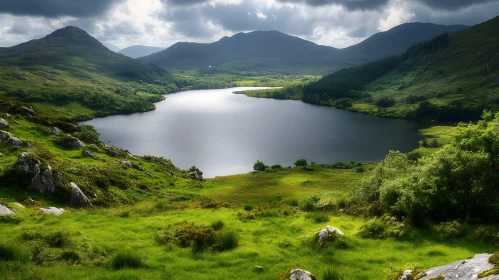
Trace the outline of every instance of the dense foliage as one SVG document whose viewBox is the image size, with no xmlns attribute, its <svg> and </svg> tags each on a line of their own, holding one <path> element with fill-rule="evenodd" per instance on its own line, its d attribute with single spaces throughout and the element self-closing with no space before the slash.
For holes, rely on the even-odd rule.
<svg viewBox="0 0 499 280">
<path fill-rule="evenodd" d="M 492 113 L 488 112 L 483 114 L 483 119 L 476 124 L 460 124 L 458 132 L 451 143 L 441 148 L 438 152 L 420 159 L 416 162 L 409 160 L 407 155 L 397 152 L 391 152 L 363 182 L 356 192 L 356 198 L 380 207 L 382 211 L 417 222 L 427 218 L 438 221 L 443 221 L 466 218 L 488 222 L 499 221 L 499 114 L 494 117 Z"/>
</svg>

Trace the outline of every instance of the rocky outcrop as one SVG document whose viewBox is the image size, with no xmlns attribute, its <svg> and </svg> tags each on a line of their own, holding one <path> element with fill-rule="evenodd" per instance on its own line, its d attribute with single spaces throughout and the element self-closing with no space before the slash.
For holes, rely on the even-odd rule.
<svg viewBox="0 0 499 280">
<path fill-rule="evenodd" d="M 457 261 L 448 265 L 432 268 L 416 275 L 412 275 L 412 271 L 405 271 L 403 275 L 398 279 L 403 280 L 411 279 L 409 275 L 418 277 L 417 279 L 425 280 L 436 279 L 440 276 L 447 280 L 456 280 L 460 279 L 473 280 L 481 279 L 488 280 L 499 280 L 499 275 L 491 275 L 483 278 L 479 278 L 478 275 L 493 268 L 495 266 L 489 262 L 490 254 L 476 254 L 473 258 L 465 260 Z"/>
<path fill-rule="evenodd" d="M 87 146 L 82 141 L 75 137 L 68 135 L 66 137 L 60 138 L 55 141 L 56 143 L 57 144 L 66 148 L 72 149 L 76 149 L 81 148 Z"/>
<path fill-rule="evenodd" d="M 114 157 L 120 157 L 120 153 L 117 151 L 111 148 L 110 148 L 106 150 L 107 154 Z"/>
<path fill-rule="evenodd" d="M 31 145 L 29 142 L 21 141 L 21 140 L 10 133 L 2 130 L 0 130 L 0 140 L 6 140 L 9 144 L 11 146 L 16 146 L 28 148 L 32 146 Z"/>
<path fill-rule="evenodd" d="M 326 242 L 332 237 L 343 236 L 344 234 L 340 229 L 327 225 L 325 229 L 320 230 L 318 233 L 318 237 L 317 242 L 320 244 L 322 244 Z"/>
<path fill-rule="evenodd" d="M 53 215 L 58 216 L 64 213 L 65 212 L 63 208 L 50 207 L 48 208 L 40 208 L 40 212 L 44 213 L 45 214 Z"/>
<path fill-rule="evenodd" d="M 36 113 L 31 107 L 23 106 L 20 107 L 20 108 L 29 114 L 35 115 Z"/>
<path fill-rule="evenodd" d="M 52 131 L 48 134 L 51 135 L 60 135 L 62 132 L 62 130 L 56 127 L 52 127 L 51 130 Z"/>
<path fill-rule="evenodd" d="M 56 186 L 56 179 L 54 175 L 50 166 L 51 165 L 47 165 L 47 167 L 39 169 L 39 170 L 34 176 L 28 189 L 37 191 L 41 193 L 47 194 L 51 194 L 54 193 Z"/>
<path fill-rule="evenodd" d="M 26 153 L 28 152 L 23 152 L 18 159 L 17 163 L 16 164 L 16 169 L 22 171 L 30 173 L 38 173 L 40 170 L 40 161 L 36 158 L 36 154 L 32 152 Z"/>
<path fill-rule="evenodd" d="M 13 215 L 16 213 L 4 205 L 1 205 L 0 203 L 0 215 Z"/>
<path fill-rule="evenodd" d="M 193 167 L 188 171 L 187 177 L 191 179 L 196 180 L 202 181 L 203 179 L 203 172 L 198 169 L 199 168 Z"/>
<path fill-rule="evenodd" d="M 5 129 L 10 129 L 11 127 L 8 123 L 7 121 L 2 118 L 0 118 L 0 128 Z"/>
<path fill-rule="evenodd" d="M 93 206 L 91 202 L 84 194 L 81 190 L 75 183 L 72 182 L 69 184 L 71 188 L 70 207 L 75 208 L 91 207 Z"/>
<path fill-rule="evenodd" d="M 120 163 L 120 164 L 125 167 L 131 168 L 133 167 L 133 163 L 131 161 L 127 160 L 123 160 L 118 162 Z"/>
<path fill-rule="evenodd" d="M 97 157 L 91 152 L 87 150 L 84 150 L 82 153 L 83 156 L 85 157 L 89 157 L 95 160 L 97 160 Z"/>
<path fill-rule="evenodd" d="M 315 280 L 317 279 L 311 272 L 301 269 L 292 269 L 290 273 L 289 280 Z"/>
<path fill-rule="evenodd" d="M 127 150 L 125 155 L 127 155 L 125 156 L 131 158 L 135 160 L 138 160 L 138 158 L 133 155 L 128 151 Z"/>
</svg>

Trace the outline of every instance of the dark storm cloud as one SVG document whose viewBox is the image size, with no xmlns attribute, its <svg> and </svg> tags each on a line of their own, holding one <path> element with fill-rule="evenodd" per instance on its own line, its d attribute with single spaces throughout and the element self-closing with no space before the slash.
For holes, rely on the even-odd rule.
<svg viewBox="0 0 499 280">
<path fill-rule="evenodd" d="M 492 2 L 496 2 L 499 0 L 417 0 L 422 3 L 423 3 L 429 7 L 438 9 L 447 10 L 456 10 L 462 8 L 485 3 Z"/>
<path fill-rule="evenodd" d="M 287 3 L 303 3 L 312 6 L 322 6 L 326 5 L 335 4 L 340 5 L 350 10 L 359 10 L 375 9 L 383 7 L 389 0 L 278 0 L 278 2 Z"/>
<path fill-rule="evenodd" d="M 84 17 L 100 15 L 109 9 L 115 2 L 119 2 L 123 0 L 0 0 L 0 13 L 6 13 L 16 15 L 41 16 L 51 18 L 62 16 Z"/>
</svg>

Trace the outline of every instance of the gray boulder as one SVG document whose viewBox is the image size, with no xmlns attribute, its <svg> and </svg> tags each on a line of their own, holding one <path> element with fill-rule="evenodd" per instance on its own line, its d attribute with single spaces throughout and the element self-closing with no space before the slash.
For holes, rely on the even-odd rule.
<svg viewBox="0 0 499 280">
<path fill-rule="evenodd" d="M 47 167 L 38 171 L 33 178 L 30 185 L 28 189 L 37 191 L 41 193 L 50 194 L 54 193 L 56 186 L 56 181 L 52 172 L 51 169 L 50 165 L 47 165 Z"/>
<path fill-rule="evenodd" d="M 11 127 L 5 119 L 1 118 L 0 119 L 0 128 L 5 129 L 10 129 Z"/>
<path fill-rule="evenodd" d="M 123 160 L 118 162 L 123 166 L 130 168 L 134 167 L 133 166 L 133 163 L 131 161 L 127 160 Z"/>
<path fill-rule="evenodd" d="M 107 154 L 114 157 L 120 157 L 120 153 L 117 151 L 111 148 L 110 148 L 106 150 Z"/>
<path fill-rule="evenodd" d="M 329 238 L 332 237 L 343 236 L 344 234 L 340 229 L 327 225 L 325 229 L 320 230 L 318 233 L 318 243 L 321 244 L 322 244 L 328 241 Z"/>
<path fill-rule="evenodd" d="M 0 203 L 0 215 L 13 215 L 16 213 L 4 205 L 1 205 Z"/>
<path fill-rule="evenodd" d="M 85 157 L 89 157 L 95 160 L 97 160 L 97 157 L 91 152 L 87 150 L 84 150 L 82 153 L 83 156 Z"/>
<path fill-rule="evenodd" d="M 48 134 L 53 135 L 58 135 L 62 133 L 62 129 L 61 131 L 60 129 L 56 127 L 52 127 L 51 130 L 52 131 Z"/>
<path fill-rule="evenodd" d="M 22 109 L 27 112 L 28 112 L 28 116 L 30 113 L 34 115 L 35 114 L 37 113 L 30 107 L 25 106 L 21 106 L 21 110 Z"/>
<path fill-rule="evenodd" d="M 40 161 L 36 159 L 36 154 L 32 152 L 26 153 L 28 152 L 23 152 L 18 159 L 17 163 L 16 164 L 16 169 L 22 171 L 30 173 L 38 173 L 40 170 Z"/>
<path fill-rule="evenodd" d="M 9 144 L 11 146 L 16 146 L 29 148 L 32 145 L 28 142 L 21 141 L 21 140 L 10 133 L 2 130 L 0 130 L 0 140 L 6 140 Z"/>
<path fill-rule="evenodd" d="M 51 207 L 47 208 L 40 208 L 40 212 L 44 213 L 45 214 L 53 215 L 58 216 L 64 213 L 64 209 L 62 208 Z"/>
<path fill-rule="evenodd" d="M 135 160 L 138 160 L 138 158 L 133 155 L 128 151 L 126 151 L 126 157 L 129 157 Z"/>
<path fill-rule="evenodd" d="M 58 139 L 54 142 L 59 145 L 70 149 L 76 149 L 81 148 L 87 146 L 82 141 L 75 137 L 68 135 L 66 137 Z"/>
<path fill-rule="evenodd" d="M 70 207 L 75 208 L 91 207 L 93 206 L 91 202 L 84 194 L 81 190 L 75 183 L 71 182 L 70 185 L 71 189 L 70 206 Z"/>
<path fill-rule="evenodd" d="M 474 280 L 480 279 L 491 280 L 499 280 L 499 275 L 491 275 L 487 277 L 482 278 L 478 278 L 478 275 L 483 272 L 491 269 L 495 266 L 489 262 L 490 254 L 476 254 L 473 258 L 465 260 L 457 261 L 448 265 L 432 268 L 425 271 L 426 275 L 418 279 L 425 280 L 434 279 L 441 275 L 446 280 L 455 280 L 459 279 Z"/>
<path fill-rule="evenodd" d="M 302 269 L 295 269 L 291 270 L 289 278 L 291 280 L 314 280 L 318 279 L 310 272 Z"/>
</svg>

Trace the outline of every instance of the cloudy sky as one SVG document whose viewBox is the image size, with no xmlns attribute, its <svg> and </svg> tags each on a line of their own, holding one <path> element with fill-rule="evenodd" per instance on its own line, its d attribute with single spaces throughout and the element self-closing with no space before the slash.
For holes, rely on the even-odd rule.
<svg viewBox="0 0 499 280">
<path fill-rule="evenodd" d="M 404 22 L 430 22 L 440 24 L 458 24 L 473 25 L 499 15 L 499 0 L 0 0 L 0 46 L 11 46 L 32 39 L 40 38 L 56 29 L 69 25 L 81 27 L 101 41 L 122 48 L 136 44 L 166 47 L 178 41 L 211 42 L 238 32 L 257 30 L 277 30 L 322 44 L 341 48 L 357 43 L 375 33 L 387 30 Z"/>
</svg>

